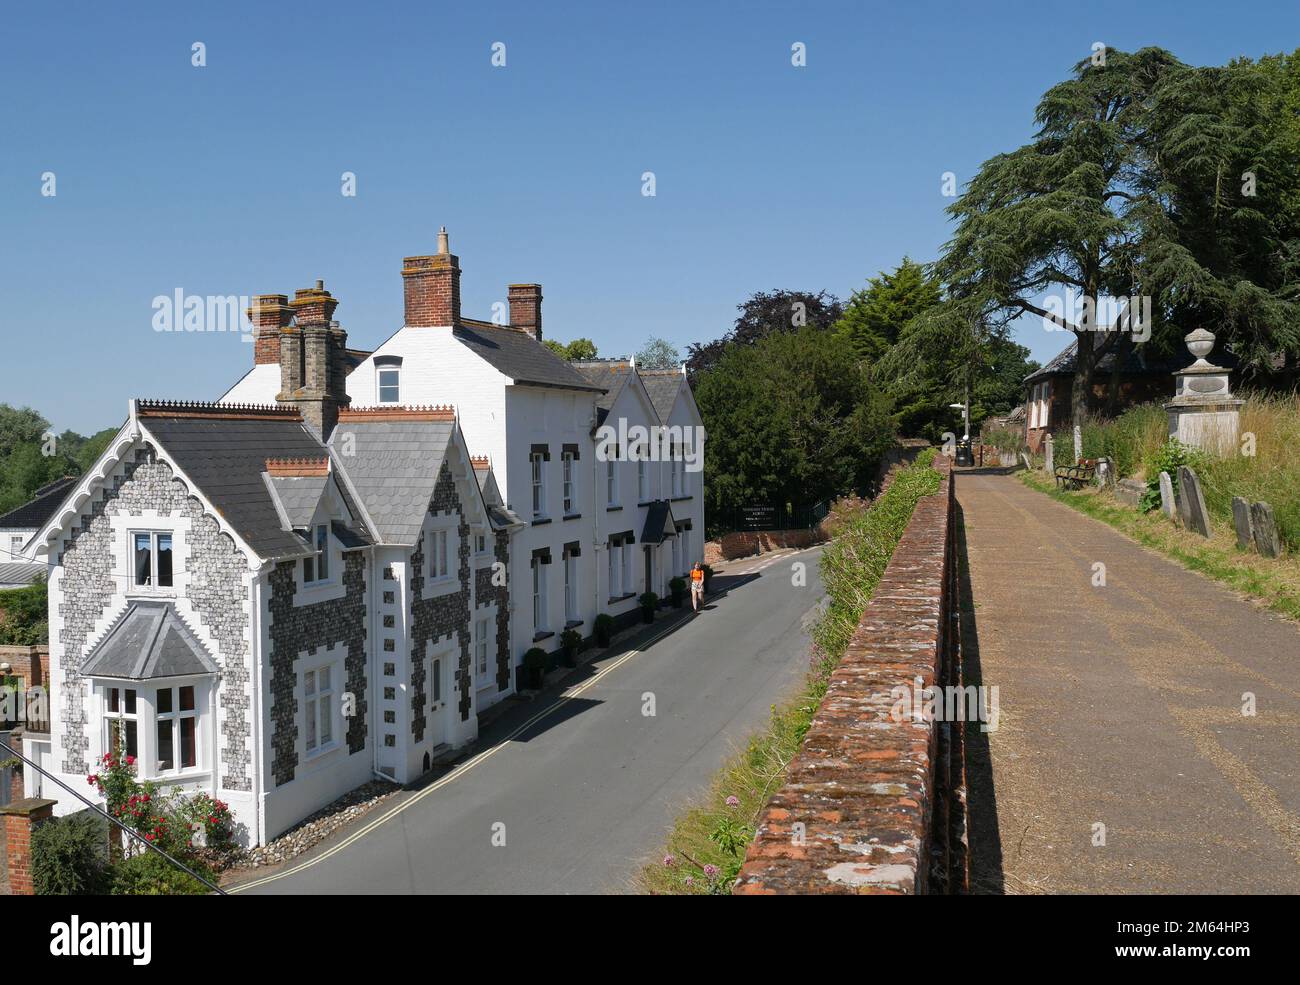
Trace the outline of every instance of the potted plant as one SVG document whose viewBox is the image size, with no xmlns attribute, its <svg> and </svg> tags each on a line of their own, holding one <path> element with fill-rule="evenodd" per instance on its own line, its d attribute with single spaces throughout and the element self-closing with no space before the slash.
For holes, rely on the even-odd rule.
<svg viewBox="0 0 1300 985">
<path fill-rule="evenodd" d="M 560 636 L 560 643 L 564 666 L 571 668 L 576 666 L 576 655 L 582 641 L 582 635 L 575 630 L 571 628 L 564 630 Z"/>
<path fill-rule="evenodd" d="M 659 598 L 656 593 L 648 591 L 639 596 L 638 601 L 641 607 L 643 619 L 644 623 L 652 623 L 654 619 L 654 615 L 659 603 Z"/>
<path fill-rule="evenodd" d="M 681 608 L 684 601 L 686 589 L 686 580 L 679 576 L 672 578 L 669 583 L 672 603 L 675 608 Z"/>
<path fill-rule="evenodd" d="M 609 647 L 614 630 L 614 620 L 608 613 L 600 613 L 594 621 L 594 633 L 597 644 L 601 647 Z"/>
<path fill-rule="evenodd" d="M 534 647 L 525 652 L 523 661 L 527 684 L 530 689 L 537 690 L 542 689 L 547 659 L 547 653 L 539 647 Z"/>
</svg>

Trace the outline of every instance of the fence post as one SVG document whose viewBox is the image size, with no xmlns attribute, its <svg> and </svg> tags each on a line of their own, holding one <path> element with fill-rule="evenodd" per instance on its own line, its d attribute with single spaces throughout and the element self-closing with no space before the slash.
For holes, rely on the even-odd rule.
<svg viewBox="0 0 1300 985">
<path fill-rule="evenodd" d="M 6 845 L 6 864 L 10 895 L 34 895 L 31 866 L 31 841 L 33 829 L 51 819 L 56 801 L 36 798 L 27 798 L 10 804 L 0 810 L 0 816 L 3 820 Z"/>
</svg>

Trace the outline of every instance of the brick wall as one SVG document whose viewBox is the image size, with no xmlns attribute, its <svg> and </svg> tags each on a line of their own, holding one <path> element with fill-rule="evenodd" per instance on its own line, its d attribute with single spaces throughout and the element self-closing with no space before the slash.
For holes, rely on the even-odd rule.
<svg viewBox="0 0 1300 985">
<path fill-rule="evenodd" d="M 953 495 L 949 461 L 935 459 L 945 478 L 939 492 L 920 501 L 862 618 L 783 785 L 765 807 L 735 890 L 739 894 L 819 894 L 952 892 L 965 888 L 963 743 L 960 724 L 895 719 L 896 689 L 944 685 L 960 682 L 960 658 L 957 652 Z"/>
<path fill-rule="evenodd" d="M 819 526 L 812 529 L 734 532 L 723 535 L 719 540 L 706 543 L 704 551 L 704 563 L 712 565 L 720 561 L 746 557 L 765 552 L 786 548 L 802 549 L 827 540 L 827 536 Z"/>
</svg>

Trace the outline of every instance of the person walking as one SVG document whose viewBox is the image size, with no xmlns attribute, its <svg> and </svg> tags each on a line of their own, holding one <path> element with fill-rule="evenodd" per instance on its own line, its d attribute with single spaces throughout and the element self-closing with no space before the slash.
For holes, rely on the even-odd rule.
<svg viewBox="0 0 1300 985">
<path fill-rule="evenodd" d="M 702 563 L 696 562 L 690 573 L 691 598 L 693 610 L 698 612 L 703 599 L 704 591 L 704 572 Z"/>
</svg>

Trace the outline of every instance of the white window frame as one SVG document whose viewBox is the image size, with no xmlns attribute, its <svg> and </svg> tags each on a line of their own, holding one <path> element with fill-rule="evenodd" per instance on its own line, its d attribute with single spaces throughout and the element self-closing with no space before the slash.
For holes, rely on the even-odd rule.
<svg viewBox="0 0 1300 985">
<path fill-rule="evenodd" d="M 376 403 L 381 404 L 401 404 L 401 367 L 393 365 L 376 366 Z M 385 390 L 393 391 L 391 398 L 385 398 Z M 385 382 L 385 374 L 392 374 L 391 382 Z"/>
<path fill-rule="evenodd" d="M 638 501 L 643 503 L 650 501 L 650 488 L 648 463 L 645 457 L 639 457 L 637 463 Z"/>
<path fill-rule="evenodd" d="M 474 534 L 475 554 L 478 556 L 485 556 L 489 554 L 488 539 L 486 533 L 477 532 Z"/>
<path fill-rule="evenodd" d="M 608 594 L 610 599 L 619 598 L 622 594 L 619 590 L 619 581 L 621 570 L 621 563 L 617 553 L 621 550 L 621 545 L 612 543 L 608 547 Z"/>
<path fill-rule="evenodd" d="M 19 535 L 11 535 L 11 551 L 15 554 L 21 553 L 25 544 L 25 539 Z"/>
<path fill-rule="evenodd" d="M 338 702 L 333 700 L 337 692 L 335 685 L 335 664 L 325 663 L 303 672 L 302 681 L 303 736 L 304 758 L 309 759 L 325 754 L 338 746 L 337 710 Z M 327 686 L 321 687 L 321 674 L 326 675 Z M 327 738 L 324 734 L 327 728 L 329 733 Z"/>
<path fill-rule="evenodd" d="M 449 580 L 452 576 L 451 565 L 451 555 L 452 541 L 450 528 L 443 527 L 430 530 L 428 538 L 428 577 L 430 582 L 443 582 Z"/>
<path fill-rule="evenodd" d="M 576 480 L 577 472 L 575 455 L 571 452 L 564 452 L 561 457 L 562 463 L 562 477 L 563 514 L 567 516 L 577 513 L 577 484 Z"/>
<path fill-rule="evenodd" d="M 311 538 L 315 548 L 314 554 L 302 559 L 302 578 L 304 586 L 330 584 L 330 571 L 332 567 L 329 556 L 331 548 L 329 523 L 315 524 L 311 529 Z"/>
<path fill-rule="evenodd" d="M 546 509 L 545 459 L 543 453 L 538 452 L 530 454 L 531 472 L 532 502 L 532 515 L 534 519 L 544 518 L 547 514 Z"/>
<path fill-rule="evenodd" d="M 533 600 L 533 616 L 534 634 L 548 632 L 547 619 L 547 601 L 545 567 L 540 556 L 535 556 L 532 560 Z"/>
<path fill-rule="evenodd" d="M 144 744 L 143 728 L 145 724 L 145 717 L 141 715 L 142 690 L 131 682 L 104 684 L 101 689 L 103 729 L 103 750 L 106 755 L 112 750 L 113 736 L 118 722 L 131 722 L 135 724 L 136 736 L 136 751 L 131 753 L 125 743 L 125 735 L 121 754 L 134 756 L 137 763 L 141 762 Z M 116 712 L 110 710 L 110 693 L 113 689 L 119 691 L 119 706 Z M 135 712 L 129 714 L 126 710 L 126 695 L 127 691 L 134 692 Z M 130 683 L 134 686 L 126 687 L 125 683 Z"/>
<path fill-rule="evenodd" d="M 616 446 L 611 451 L 611 457 L 606 460 L 606 483 L 607 505 L 612 507 L 619 505 L 618 474 L 617 470 L 618 460 L 618 450 Z"/>
<path fill-rule="evenodd" d="M 170 593 L 175 591 L 178 572 L 177 560 L 178 556 L 176 532 L 172 530 L 152 529 L 133 529 L 128 531 L 127 544 L 129 557 L 130 589 L 131 593 L 146 593 L 155 592 Z M 172 567 L 170 585 L 158 585 L 158 576 L 159 538 L 167 538 L 170 545 Z M 137 553 L 136 542 L 139 537 L 149 537 L 149 580 L 143 583 L 137 582 Z"/>
<path fill-rule="evenodd" d="M 629 545 L 623 544 L 621 548 L 622 573 L 621 577 L 623 593 L 625 595 L 634 594 L 634 582 L 632 570 L 633 557 L 636 552 L 629 550 Z"/>
<path fill-rule="evenodd" d="M 202 687 L 195 683 L 170 683 L 153 689 L 153 724 L 152 775 L 158 777 L 178 776 L 203 770 L 202 724 Z M 179 766 L 180 752 L 181 722 L 187 719 L 194 720 L 194 766 Z M 173 766 L 168 769 L 161 766 L 161 746 L 160 727 L 163 722 L 172 722 L 172 746 Z M 180 691 L 188 686 L 193 692 L 193 708 L 183 711 L 180 706 Z M 169 713 L 160 711 L 159 695 L 165 691 L 172 693 L 172 709 Z"/>
<path fill-rule="evenodd" d="M 677 499 L 683 495 L 682 475 L 684 463 L 681 457 L 681 446 L 674 442 L 670 447 L 670 453 L 671 459 L 670 466 L 672 497 Z"/>
<path fill-rule="evenodd" d="M 565 617 L 566 623 L 578 621 L 578 592 L 576 556 L 566 553 L 563 558 L 564 572 L 564 595 Z"/>
</svg>

